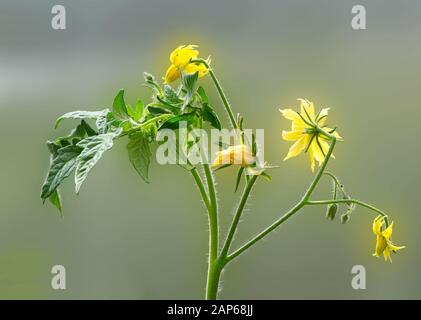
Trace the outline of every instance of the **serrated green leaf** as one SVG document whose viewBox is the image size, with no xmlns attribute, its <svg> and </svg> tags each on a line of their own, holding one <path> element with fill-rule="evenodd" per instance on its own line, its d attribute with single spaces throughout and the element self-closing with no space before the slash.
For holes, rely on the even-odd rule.
<svg viewBox="0 0 421 320">
<path fill-rule="evenodd" d="M 179 98 L 179 97 L 173 88 L 169 85 L 165 85 L 164 88 L 164 98 L 168 103 L 173 104 L 180 104 L 183 100 Z"/>
<path fill-rule="evenodd" d="M 149 183 L 149 169 L 150 161 L 152 154 L 150 150 L 149 141 L 148 137 L 142 132 L 140 131 L 133 134 L 129 135 L 129 142 L 127 146 L 128 153 L 130 161 L 137 172 L 146 183 Z"/>
<path fill-rule="evenodd" d="M 203 120 L 208 122 L 215 128 L 219 130 L 221 130 L 221 124 L 218 116 L 216 113 L 210 105 L 206 103 L 203 106 L 202 112 Z"/>
<path fill-rule="evenodd" d="M 83 129 L 85 132 L 87 136 L 92 136 L 97 135 L 97 132 L 92 128 L 91 127 L 86 121 L 82 120 L 80 125 Z"/>
<path fill-rule="evenodd" d="M 150 113 L 151 114 L 157 116 L 155 115 L 167 114 L 171 114 L 171 111 L 168 110 L 162 107 L 154 106 L 150 104 L 150 105 L 147 106 L 147 108 Z"/>
<path fill-rule="evenodd" d="M 127 112 L 126 104 L 124 98 L 124 89 L 121 89 L 118 93 L 114 99 L 113 104 L 113 112 L 118 118 L 123 119 L 127 119 L 128 115 L 128 110 Z"/>
<path fill-rule="evenodd" d="M 41 196 L 42 200 L 48 198 L 57 188 L 64 179 L 69 176 L 76 166 L 77 158 L 82 151 L 82 147 L 71 145 L 60 149 L 58 149 L 56 157 L 52 157 L 50 167 L 46 178 L 42 187 Z"/>
<path fill-rule="evenodd" d="M 138 99 L 134 108 L 128 105 L 127 107 L 128 113 L 131 118 L 136 121 L 138 121 L 141 119 L 143 112 L 144 108 L 144 104 L 142 100 Z"/>
<path fill-rule="evenodd" d="M 121 132 L 121 128 L 120 131 L 109 133 L 102 134 L 95 136 L 89 137 L 79 142 L 76 146 L 83 148 L 82 152 L 80 154 L 77 158 L 77 162 L 75 172 L 75 190 L 78 194 L 82 184 L 85 180 L 91 170 L 99 160 L 103 156 L 104 152 L 112 148 L 113 144 L 113 139 Z"/>
<path fill-rule="evenodd" d="M 61 196 L 58 189 L 55 189 L 54 191 L 49 197 L 50 202 L 62 213 L 62 207 Z"/>
<path fill-rule="evenodd" d="M 47 147 L 51 155 L 56 156 L 58 151 L 61 147 L 61 146 L 54 141 L 48 141 L 47 142 L 46 141 Z"/>
<path fill-rule="evenodd" d="M 97 117 L 96 122 L 96 126 L 100 134 L 106 133 L 108 131 L 110 124 L 114 119 L 115 121 L 113 113 L 108 109 L 106 109 Z"/>
<path fill-rule="evenodd" d="M 63 119 L 96 119 L 105 112 L 108 111 L 106 112 L 110 111 L 107 109 L 103 109 L 105 110 L 97 111 L 77 111 L 69 112 L 61 116 L 56 120 L 55 124 L 55 128 L 57 128 Z"/>
<path fill-rule="evenodd" d="M 197 92 L 200 97 L 203 104 L 207 104 L 209 101 L 208 96 L 207 96 L 205 91 L 203 87 L 200 86 L 197 90 Z"/>
<path fill-rule="evenodd" d="M 193 122 L 197 120 L 197 116 L 195 112 L 189 112 L 191 113 L 187 113 L 175 116 L 167 120 L 163 123 L 161 125 L 158 130 L 165 129 L 174 129 L 174 130 L 179 128 L 179 124 L 181 121 L 185 121 L 189 125 L 193 123 Z"/>
</svg>

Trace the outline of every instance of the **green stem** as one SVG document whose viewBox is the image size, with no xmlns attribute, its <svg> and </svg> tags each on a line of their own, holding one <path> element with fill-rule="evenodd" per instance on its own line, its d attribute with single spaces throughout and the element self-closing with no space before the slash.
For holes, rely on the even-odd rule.
<svg viewBox="0 0 421 320">
<path fill-rule="evenodd" d="M 206 61 L 207 60 L 201 59 L 193 59 L 192 62 L 202 63 L 207 68 L 212 79 L 218 92 L 223 103 L 232 125 L 234 129 L 238 129 L 239 127 L 235 119 L 234 114 L 232 110 L 232 108 L 224 92 L 222 87 L 219 82 L 213 70 Z"/>
<path fill-rule="evenodd" d="M 141 128 L 146 126 L 150 124 L 159 120 L 164 119 L 169 117 L 169 114 L 164 114 L 157 116 L 146 121 L 127 131 L 122 133 L 119 137 L 122 137 L 128 135 L 141 129 Z"/>
<path fill-rule="evenodd" d="M 228 252 L 234 236 L 236 232 L 243 210 L 254 184 L 256 181 L 258 176 L 254 175 L 249 180 L 246 185 L 236 211 L 227 236 L 222 250 L 221 255 L 222 262 L 224 262 Z"/>
<path fill-rule="evenodd" d="M 208 273 L 207 286 L 207 291 L 206 298 L 213 300 L 217 298 L 217 294 L 218 290 L 221 273 L 223 269 L 227 262 L 226 258 L 229 248 L 234 236 L 238 226 L 239 221 L 245 205 L 250 194 L 252 188 L 257 179 L 257 174 L 250 179 L 245 188 L 238 206 L 228 234 L 224 244 L 223 248 L 219 257 L 210 264 Z"/>
<path fill-rule="evenodd" d="M 308 201 L 304 204 L 309 205 L 319 205 L 334 204 L 334 203 L 338 204 L 349 203 L 353 203 L 369 209 L 385 217 L 386 224 L 388 225 L 387 216 L 387 214 L 381 210 L 371 205 L 359 200 L 355 199 L 338 199 L 336 200 L 326 200 Z"/>
<path fill-rule="evenodd" d="M 223 267 L 223 265 L 218 261 L 220 260 L 216 260 L 211 264 L 209 265 L 207 282 L 206 295 L 206 300 L 216 300 L 217 298 L 218 291 L 220 278 Z"/>
<path fill-rule="evenodd" d="M 266 236 L 287 220 L 291 217 L 303 207 L 305 206 L 307 202 L 318 183 L 324 171 L 331 156 L 336 143 L 336 137 L 327 133 L 323 132 L 331 139 L 331 143 L 329 149 L 323 162 L 312 182 L 305 193 L 301 200 L 297 204 L 271 225 L 261 232 L 238 249 L 227 257 L 225 261 L 229 262 L 238 256 L 250 247 Z"/>
<path fill-rule="evenodd" d="M 211 170 L 209 164 L 203 164 L 203 166 L 207 182 L 208 191 L 210 203 L 208 212 L 209 214 L 209 226 L 210 230 L 209 235 L 209 250 L 208 271 L 207 280 L 206 295 L 206 299 L 216 299 L 217 291 L 218 287 L 214 285 L 217 278 L 219 284 L 219 276 L 217 276 L 218 264 L 217 262 L 219 233 L 218 226 L 218 211 L 216 195 L 215 188 L 215 184 Z"/>
<path fill-rule="evenodd" d="M 202 199 L 208 211 L 210 210 L 210 205 L 209 198 L 206 192 L 205 187 L 201 178 L 198 172 L 197 173 L 197 168 L 193 168 L 191 171 L 191 173 L 193 176 L 197 186 L 198 186 Z"/>
</svg>

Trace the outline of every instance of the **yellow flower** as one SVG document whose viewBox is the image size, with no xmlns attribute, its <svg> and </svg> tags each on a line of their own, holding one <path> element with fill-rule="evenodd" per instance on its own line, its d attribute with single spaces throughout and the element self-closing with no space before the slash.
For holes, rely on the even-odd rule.
<svg viewBox="0 0 421 320">
<path fill-rule="evenodd" d="M 169 83 L 176 80 L 180 77 L 180 73 L 183 72 L 189 74 L 197 72 L 199 73 L 199 77 L 202 77 L 207 74 L 208 70 L 204 64 L 200 63 L 190 63 L 191 59 L 198 58 L 199 52 L 196 45 L 184 45 L 180 46 L 173 51 L 170 56 L 171 65 L 167 70 L 164 79 L 165 83 Z"/>
<path fill-rule="evenodd" d="M 231 146 L 224 150 L 216 152 L 216 159 L 212 162 L 211 167 L 216 168 L 221 166 L 230 164 L 233 165 L 239 165 L 243 167 L 249 166 L 255 163 L 256 159 L 249 147 L 243 144 L 239 144 L 241 145 Z"/>
<path fill-rule="evenodd" d="M 329 108 L 323 108 L 316 114 L 313 102 L 306 99 L 298 99 L 300 102 L 300 112 L 293 111 L 292 109 L 280 109 L 280 111 L 285 118 L 292 121 L 291 131 L 282 131 L 283 140 L 296 142 L 291 146 L 287 155 L 283 161 L 296 156 L 303 152 L 308 152 L 310 159 L 312 172 L 314 172 L 315 164 L 316 160 L 320 165 L 324 160 L 329 148 L 329 138 L 322 133 L 320 129 L 333 135 L 339 139 L 342 139 L 335 130 L 330 128 L 325 125 Z"/>
<path fill-rule="evenodd" d="M 385 222 L 384 221 L 384 216 L 379 215 L 374 219 L 372 229 L 373 227 L 373 232 L 376 236 L 376 244 L 375 253 L 372 255 L 378 257 L 383 253 L 385 260 L 389 259 L 391 263 L 392 261 L 390 253 L 392 251 L 394 252 L 399 250 L 405 248 L 405 246 L 401 246 L 399 247 L 394 245 L 390 239 L 392 234 L 393 228 L 393 222 L 386 228 L 382 231 L 383 226 Z"/>
</svg>

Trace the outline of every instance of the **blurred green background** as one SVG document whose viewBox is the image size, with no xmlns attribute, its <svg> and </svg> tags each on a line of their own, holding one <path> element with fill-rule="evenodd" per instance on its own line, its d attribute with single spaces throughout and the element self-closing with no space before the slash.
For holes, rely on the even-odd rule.
<svg viewBox="0 0 421 320">
<path fill-rule="evenodd" d="M 0 2 L 0 132 L 2 139 L 0 169 L 0 298 L 199 299 L 204 297 L 207 253 L 207 218 L 192 177 L 179 167 L 151 165 L 151 185 L 146 185 L 130 166 L 123 140 L 107 153 L 91 173 L 79 196 L 75 196 L 70 178 L 61 189 L 64 202 L 63 218 L 50 204 L 43 205 L 39 197 L 40 187 L 47 169 L 49 157 L 44 141 L 69 131 L 72 124 L 68 122 L 58 130 L 53 130 L 54 119 L 68 111 L 109 107 L 117 90 L 124 86 L 131 104 L 138 96 L 146 100 L 151 93 L 141 86 L 143 70 L 162 76 L 166 70 L 169 54 L 178 44 L 199 44 L 202 56 L 212 55 L 212 63 L 235 109 L 244 115 L 248 128 L 265 128 L 265 159 L 282 167 L 274 171 L 272 183 L 261 180 L 254 189 L 234 244 L 234 248 L 268 225 L 298 200 L 311 178 L 307 156 L 281 162 L 291 144 L 280 139 L 281 130 L 291 125 L 278 112 L 278 107 L 297 106 L 296 97 L 307 97 L 320 106 L 331 107 L 330 124 L 339 126 L 339 131 L 346 141 L 338 145 L 330 169 L 340 176 L 350 194 L 385 209 L 395 221 L 394 241 L 408 247 L 394 256 L 393 265 L 372 257 L 375 241 L 371 228 L 373 214 L 359 207 L 347 225 L 325 220 L 323 207 L 307 208 L 229 266 L 223 277 L 221 298 L 244 299 L 334 299 L 421 298 L 419 230 L 421 219 L 418 211 L 420 171 L 419 122 L 421 116 L 419 94 L 421 82 L 420 1 L 358 1 L 367 8 L 367 30 L 357 31 L 351 29 L 351 9 L 356 1 L 250 1 L 186 1 L 69 1 L 64 4 L 67 10 L 67 31 L 54 31 L 50 25 L 52 7 L 57 1 L 8 0 Z M 224 235 L 233 214 L 232 206 L 240 195 L 233 193 L 235 172 L 228 169 L 216 174 Z M 67 290 L 51 290 L 51 266 L 63 264 L 67 272 Z M 367 290 L 353 290 L 351 268 L 358 264 L 365 266 L 367 273 Z M 223 111 L 210 79 L 203 79 L 217 110 Z M 330 182 L 324 180 L 314 197 L 328 197 Z"/>
</svg>

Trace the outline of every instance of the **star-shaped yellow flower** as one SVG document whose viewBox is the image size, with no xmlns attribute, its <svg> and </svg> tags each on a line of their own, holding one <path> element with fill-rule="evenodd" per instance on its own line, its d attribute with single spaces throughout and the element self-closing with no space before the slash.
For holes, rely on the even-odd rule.
<svg viewBox="0 0 421 320">
<path fill-rule="evenodd" d="M 379 215 L 374 219 L 372 229 L 373 227 L 373 232 L 376 236 L 376 244 L 375 253 L 372 255 L 378 257 L 383 253 L 385 261 L 389 259 L 391 263 L 392 261 L 390 253 L 392 251 L 394 252 L 399 250 L 405 248 L 405 246 L 395 246 L 390 239 L 392 234 L 393 228 L 393 222 L 386 228 L 382 231 L 383 227 L 385 223 L 384 219 L 385 217 Z"/>
<path fill-rule="evenodd" d="M 201 63 L 191 63 L 191 59 L 198 58 L 199 52 L 196 45 L 190 45 L 184 45 L 180 46 L 173 51 L 170 56 L 171 65 L 167 70 L 164 79 L 165 83 L 169 83 L 176 80 L 180 77 L 181 72 L 189 74 L 197 72 L 199 73 L 199 77 L 202 77 L 208 73 L 206 66 Z"/>
<path fill-rule="evenodd" d="M 331 129 L 325 125 L 329 108 L 323 108 L 316 114 L 313 102 L 306 99 L 298 99 L 300 102 L 300 112 L 297 112 L 291 109 L 280 109 L 280 111 L 285 118 L 292 121 L 291 131 L 283 131 L 282 134 L 283 139 L 287 141 L 295 141 L 295 143 L 291 146 L 287 155 L 284 160 L 297 156 L 303 151 L 308 153 L 310 158 L 312 172 L 314 172 L 315 164 L 316 160 L 320 165 L 324 160 L 329 148 L 329 137 L 322 133 L 321 129 L 326 132 L 333 135 L 339 139 L 341 138 L 336 131 L 336 129 Z"/>
</svg>

